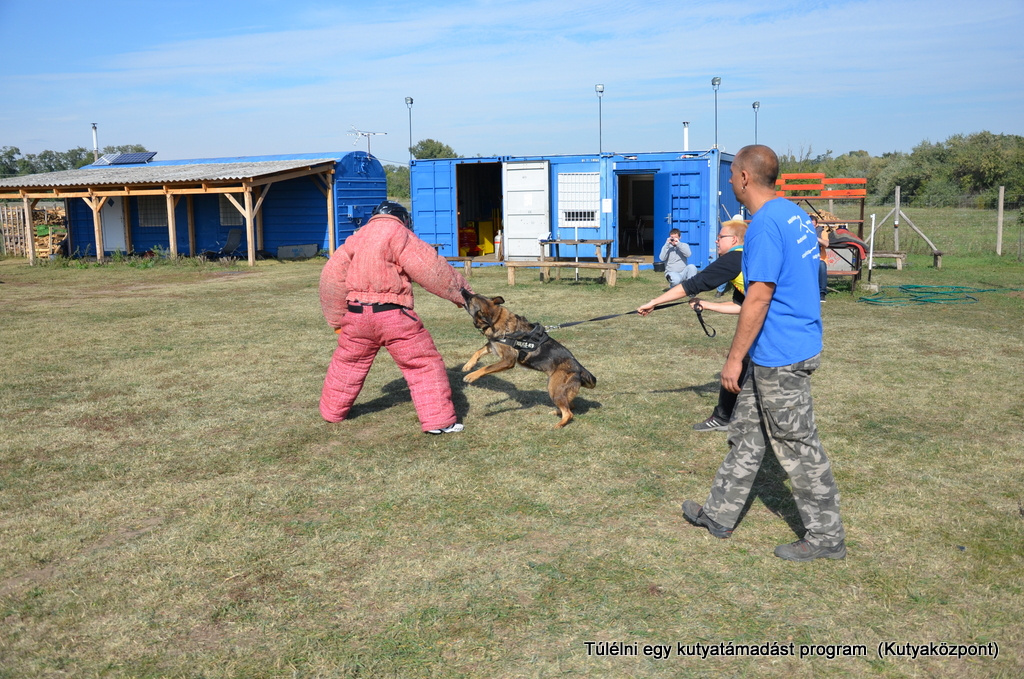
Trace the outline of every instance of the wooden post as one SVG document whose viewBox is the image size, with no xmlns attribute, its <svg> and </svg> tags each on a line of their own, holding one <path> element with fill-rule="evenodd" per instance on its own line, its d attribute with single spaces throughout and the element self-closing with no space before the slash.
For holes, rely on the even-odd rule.
<svg viewBox="0 0 1024 679">
<path fill-rule="evenodd" d="M 325 197 L 327 204 L 328 257 L 333 255 L 337 245 L 336 241 L 333 187 L 331 180 L 333 172 L 326 172 L 322 174 L 312 175 L 309 177 Z"/>
<path fill-rule="evenodd" d="M 127 253 L 134 253 L 134 245 L 132 239 L 131 221 L 130 198 L 129 194 L 123 197 L 122 207 L 124 226 L 126 249 Z M 70 234 L 70 228 L 68 230 Z"/>
<path fill-rule="evenodd" d="M 166 192 L 166 200 L 168 223 L 168 229 L 170 253 L 171 258 L 177 258 L 178 254 L 177 247 L 175 209 L 176 200 L 173 194 Z"/>
<path fill-rule="evenodd" d="M 996 249 L 996 254 L 1001 257 L 1002 253 L 1003 222 L 1004 218 L 1004 208 L 1005 186 L 999 186 L 999 193 L 997 215 L 997 226 Z"/>
<path fill-rule="evenodd" d="M 250 267 L 255 266 L 255 255 L 256 251 L 255 234 L 255 226 L 253 216 L 253 200 L 252 185 L 247 183 L 244 188 L 244 215 L 246 226 L 248 261 Z"/>
<path fill-rule="evenodd" d="M 95 245 L 97 249 L 97 262 L 102 262 L 104 258 L 104 249 L 101 212 L 102 207 L 105 201 L 102 197 L 93 196 L 91 197 L 83 197 L 93 212 L 93 218 Z"/>
<path fill-rule="evenodd" d="M 258 194 L 258 198 L 255 204 L 254 211 L 254 215 L 256 226 L 256 250 L 264 250 L 264 233 L 262 213 L 261 209 L 265 187 L 259 187 L 255 190 Z"/>
<path fill-rule="evenodd" d="M 328 241 L 329 245 L 329 255 L 333 255 L 336 248 L 336 229 L 334 199 L 333 182 L 326 180 L 327 188 L 326 192 L 327 206 L 327 224 L 329 235 Z"/>
<path fill-rule="evenodd" d="M 35 265 L 36 261 L 34 230 L 32 222 L 32 202 L 27 195 L 23 195 L 23 207 L 25 218 L 26 249 L 30 265 Z"/>
</svg>

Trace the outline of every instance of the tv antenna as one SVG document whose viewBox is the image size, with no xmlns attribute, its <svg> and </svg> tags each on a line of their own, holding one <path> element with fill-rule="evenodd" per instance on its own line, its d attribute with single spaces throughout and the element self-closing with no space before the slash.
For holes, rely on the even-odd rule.
<svg viewBox="0 0 1024 679">
<path fill-rule="evenodd" d="M 352 126 L 352 132 L 347 133 L 351 136 L 366 137 L 367 145 L 367 154 L 372 155 L 370 152 L 370 137 L 378 135 L 386 135 L 386 132 L 373 132 L 360 130 Z M 360 140 L 356 139 L 354 145 L 358 144 Z"/>
</svg>

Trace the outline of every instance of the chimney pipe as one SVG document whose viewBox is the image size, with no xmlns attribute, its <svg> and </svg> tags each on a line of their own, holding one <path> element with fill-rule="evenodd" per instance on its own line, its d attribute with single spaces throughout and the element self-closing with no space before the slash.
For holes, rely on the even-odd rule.
<svg viewBox="0 0 1024 679">
<path fill-rule="evenodd" d="M 97 123 L 92 123 L 93 148 L 94 158 L 94 162 L 99 161 L 99 153 L 97 137 Z"/>
<path fill-rule="evenodd" d="M 684 132 L 684 139 L 683 137 L 684 149 L 683 147 L 684 152 L 689 152 L 689 122 L 685 121 L 683 122 Z"/>
</svg>

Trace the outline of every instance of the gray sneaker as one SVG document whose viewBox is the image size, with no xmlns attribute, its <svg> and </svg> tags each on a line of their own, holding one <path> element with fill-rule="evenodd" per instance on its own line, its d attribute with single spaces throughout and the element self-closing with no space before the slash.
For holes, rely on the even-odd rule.
<svg viewBox="0 0 1024 679">
<path fill-rule="evenodd" d="M 722 526 L 708 517 L 704 512 L 702 506 L 691 500 L 685 500 L 682 505 L 682 511 L 685 518 L 691 523 L 696 526 L 707 528 L 710 534 L 717 538 L 724 539 L 729 538 L 733 531 Z"/>
<path fill-rule="evenodd" d="M 820 558 L 837 559 L 844 559 L 846 555 L 845 541 L 832 546 L 817 546 L 813 545 L 802 539 L 789 544 L 777 546 L 773 552 L 777 557 L 787 560 L 802 562 Z"/>
<path fill-rule="evenodd" d="M 697 431 L 727 431 L 730 423 L 713 415 L 701 422 L 693 425 L 693 429 Z"/>
</svg>

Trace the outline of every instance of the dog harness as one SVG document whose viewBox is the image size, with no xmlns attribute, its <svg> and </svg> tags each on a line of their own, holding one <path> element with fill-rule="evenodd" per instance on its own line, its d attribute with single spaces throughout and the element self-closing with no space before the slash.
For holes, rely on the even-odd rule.
<svg viewBox="0 0 1024 679">
<path fill-rule="evenodd" d="M 529 331 L 520 331 L 491 339 L 494 341 L 516 349 L 518 353 L 518 360 L 521 361 L 525 359 L 528 354 L 534 351 L 551 338 L 541 324 L 533 324 Z"/>
</svg>

